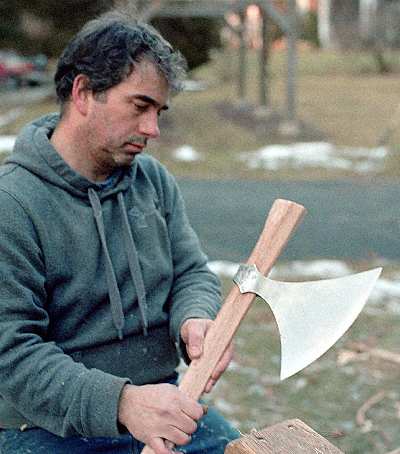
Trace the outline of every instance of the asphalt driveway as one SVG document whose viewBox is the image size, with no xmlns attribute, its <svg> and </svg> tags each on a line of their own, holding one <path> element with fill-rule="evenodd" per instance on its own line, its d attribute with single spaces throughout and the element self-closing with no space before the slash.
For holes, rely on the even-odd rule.
<svg viewBox="0 0 400 454">
<path fill-rule="evenodd" d="M 203 181 L 179 180 L 185 198 L 190 219 L 199 236 L 205 250 L 211 260 L 245 261 L 251 251 L 265 221 L 266 214 L 276 198 L 285 198 L 303 204 L 308 210 L 306 217 L 289 243 L 282 258 L 293 260 L 324 258 L 353 259 L 385 258 L 393 260 L 400 260 L 400 185 L 393 182 L 352 182 L 346 181 L 324 182 L 264 182 L 242 181 Z"/>
</svg>

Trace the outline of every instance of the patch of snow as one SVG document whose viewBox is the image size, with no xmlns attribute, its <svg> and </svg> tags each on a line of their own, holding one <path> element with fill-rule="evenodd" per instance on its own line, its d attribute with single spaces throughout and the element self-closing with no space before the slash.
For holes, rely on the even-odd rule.
<svg viewBox="0 0 400 454">
<path fill-rule="evenodd" d="M 242 375 L 246 375 L 252 377 L 256 377 L 260 374 L 259 373 L 258 369 L 250 367 L 245 367 L 240 365 L 233 360 L 232 360 L 228 368 L 229 371 L 234 371 Z"/>
<path fill-rule="evenodd" d="M 229 403 L 229 402 L 222 398 L 216 398 L 214 401 L 214 403 L 215 407 L 221 411 L 226 414 L 231 414 L 235 413 L 235 406 Z"/>
<path fill-rule="evenodd" d="M 310 261 L 294 261 L 283 264 L 279 264 L 271 271 L 271 277 L 275 278 L 283 275 L 286 278 L 308 278 L 318 276 L 325 278 L 335 278 L 344 276 L 352 273 L 352 270 L 345 262 L 337 260 L 314 260 Z"/>
<path fill-rule="evenodd" d="M 184 145 L 174 150 L 173 155 L 174 159 L 180 161 L 191 162 L 195 162 L 201 160 L 202 158 L 201 154 L 198 152 L 192 147 L 188 145 Z"/>
<path fill-rule="evenodd" d="M 320 276 L 326 278 L 332 278 L 344 276 L 352 273 L 351 269 L 345 262 L 337 260 L 314 260 L 310 261 L 293 261 L 278 265 L 274 267 L 271 273 L 271 277 L 275 279 L 284 277 L 287 278 L 306 278 Z M 207 264 L 211 270 L 220 277 L 233 278 L 237 271 L 239 266 L 239 264 L 228 261 L 212 261 Z"/>
<path fill-rule="evenodd" d="M 305 377 L 301 377 L 294 380 L 293 384 L 295 389 L 298 391 L 304 388 L 308 385 L 308 381 Z"/>
<path fill-rule="evenodd" d="M 388 311 L 393 314 L 400 316 L 400 304 L 398 299 L 394 299 L 396 300 L 390 300 L 387 304 L 386 306 Z"/>
<path fill-rule="evenodd" d="M 0 151 L 3 152 L 11 152 L 14 146 L 16 138 L 16 136 L 0 136 Z"/>
<path fill-rule="evenodd" d="M 357 148 L 345 147 L 339 148 L 329 143 L 323 142 L 300 143 L 285 145 L 272 145 L 264 147 L 259 150 L 250 152 L 244 152 L 239 155 L 239 159 L 247 164 L 250 169 L 254 169 L 261 168 L 269 170 L 278 170 L 282 168 L 295 168 L 302 169 L 308 167 L 315 168 L 319 167 L 324 168 L 333 168 L 345 170 L 352 170 L 358 173 L 365 173 L 380 170 L 383 164 L 383 159 L 387 156 L 388 150 L 384 147 L 380 147 L 372 149 L 366 148 Z"/>
<path fill-rule="evenodd" d="M 207 83 L 203 81 L 189 80 L 185 80 L 183 83 L 183 90 L 186 91 L 192 92 L 203 91 L 207 88 Z"/>
<path fill-rule="evenodd" d="M 376 288 L 381 292 L 384 293 L 392 295 L 390 296 L 395 296 L 400 297 L 400 281 L 398 282 L 389 281 L 389 280 L 382 278 L 378 280 Z"/>
<path fill-rule="evenodd" d="M 378 280 L 375 286 L 371 295 L 371 299 L 375 301 L 394 297 L 396 298 L 400 298 L 400 281 L 395 281 L 386 279 L 381 277 Z"/>
<path fill-rule="evenodd" d="M 346 262 L 338 260 L 312 260 L 308 261 L 292 261 L 275 266 L 269 276 L 275 280 L 288 281 L 298 280 L 300 281 L 324 279 L 336 278 L 353 274 L 357 272 L 349 266 Z M 385 277 L 380 277 L 374 287 L 369 298 L 369 303 L 367 310 L 371 315 L 380 313 L 383 310 L 395 314 L 400 314 L 400 276 L 393 275 L 390 279 Z M 215 274 L 221 277 L 232 279 L 236 273 L 239 265 L 228 261 L 213 261 L 208 263 L 210 268 Z"/>
<path fill-rule="evenodd" d="M 238 269 L 239 265 L 239 264 L 233 262 L 227 261 L 212 261 L 208 263 L 208 265 L 212 272 L 216 274 L 221 277 L 231 278 L 232 279 L 235 275 Z"/>
</svg>

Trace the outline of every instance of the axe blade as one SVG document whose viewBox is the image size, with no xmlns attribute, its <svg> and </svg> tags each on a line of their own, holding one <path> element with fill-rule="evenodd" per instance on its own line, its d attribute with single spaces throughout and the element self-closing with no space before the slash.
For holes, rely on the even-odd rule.
<svg viewBox="0 0 400 454">
<path fill-rule="evenodd" d="M 242 292 L 252 292 L 263 298 L 270 306 L 279 329 L 281 344 L 281 380 L 290 377 L 312 363 L 327 351 L 346 332 L 356 319 L 364 306 L 383 268 L 378 268 L 344 277 L 317 281 L 287 283 L 272 280 L 265 277 L 253 266 L 246 281 L 242 282 L 240 286 Z"/>
</svg>

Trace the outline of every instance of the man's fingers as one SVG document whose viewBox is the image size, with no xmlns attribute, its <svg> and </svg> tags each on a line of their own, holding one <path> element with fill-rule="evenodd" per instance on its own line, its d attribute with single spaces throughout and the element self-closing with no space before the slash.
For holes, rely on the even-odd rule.
<svg viewBox="0 0 400 454">
<path fill-rule="evenodd" d="M 183 330 L 182 337 L 187 347 L 187 352 L 191 360 L 198 359 L 202 355 L 203 349 L 204 340 L 207 329 L 208 324 L 206 320 L 198 319 L 193 320 L 188 320 Z"/>
<path fill-rule="evenodd" d="M 123 390 L 120 401 L 119 420 L 130 432 L 135 438 L 142 441 L 150 446 L 156 454 L 171 454 L 172 450 L 169 445 L 164 443 L 164 440 L 168 440 L 175 444 L 187 444 L 190 440 L 190 435 L 197 430 L 197 420 L 203 416 L 203 409 L 200 404 L 183 393 L 176 386 L 169 384 L 161 384 L 157 385 L 146 385 L 140 386 L 126 385 Z"/>
<path fill-rule="evenodd" d="M 208 381 L 204 390 L 205 393 L 207 393 L 211 392 L 212 389 L 216 383 L 217 382 L 212 379 L 208 379 L 210 380 Z"/>
<path fill-rule="evenodd" d="M 152 438 L 148 443 L 148 444 L 154 452 L 156 454 L 169 454 L 173 453 L 173 450 L 166 446 L 169 444 L 164 440 L 160 438 Z"/>
<path fill-rule="evenodd" d="M 195 420 L 191 417 L 187 415 L 183 410 L 182 412 L 180 412 L 179 418 L 174 421 L 171 420 L 171 426 L 174 426 L 180 430 L 187 434 L 191 434 L 195 432 L 197 429 L 197 424 Z M 203 411 L 201 408 L 201 415 L 203 415 Z M 198 412 L 195 413 L 198 414 Z"/>
<path fill-rule="evenodd" d="M 195 421 L 199 420 L 204 414 L 204 413 L 202 405 L 197 402 L 192 403 L 194 402 L 188 400 L 188 401 L 184 402 L 186 401 L 181 402 L 181 411 L 190 418 L 193 422 L 195 425 Z"/>
<path fill-rule="evenodd" d="M 232 344 L 230 344 L 221 358 L 214 370 L 212 374 L 205 387 L 204 392 L 209 393 L 217 382 L 220 377 L 229 365 L 232 359 L 233 355 L 233 348 Z"/>
<path fill-rule="evenodd" d="M 165 435 L 165 438 L 169 441 L 170 441 L 175 445 L 184 445 L 188 444 L 191 440 L 191 436 L 188 434 L 177 428 L 173 426 L 169 426 L 168 431 Z"/>
<path fill-rule="evenodd" d="M 234 345 L 230 344 L 225 351 L 220 360 L 217 364 L 212 374 L 211 375 L 211 379 L 215 381 L 216 382 L 229 365 L 232 359 L 233 355 L 233 346 Z"/>
<path fill-rule="evenodd" d="M 148 444 L 153 450 L 157 454 L 170 454 L 174 452 L 172 448 L 175 445 L 184 445 L 188 444 L 191 440 L 191 436 L 180 429 L 171 425 L 169 425 L 163 433 L 161 433 L 162 438 L 156 437 L 152 438 Z"/>
<path fill-rule="evenodd" d="M 191 359 L 196 359 L 200 357 L 203 351 L 203 346 L 205 334 L 205 325 L 199 323 L 194 325 L 192 329 L 189 333 L 189 341 L 188 345 L 189 349 L 189 355 Z"/>
</svg>

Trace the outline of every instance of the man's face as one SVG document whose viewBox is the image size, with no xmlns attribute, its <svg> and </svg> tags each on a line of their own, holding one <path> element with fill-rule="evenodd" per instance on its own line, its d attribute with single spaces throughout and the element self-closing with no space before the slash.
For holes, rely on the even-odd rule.
<svg viewBox="0 0 400 454">
<path fill-rule="evenodd" d="M 158 138 L 160 134 L 158 123 L 158 118 L 161 111 L 167 109 L 167 104 L 169 93 L 169 87 L 165 78 L 159 73 L 154 64 L 146 59 L 135 65 L 133 72 L 119 84 L 109 89 L 106 93 L 94 95 L 91 93 L 87 118 L 88 146 L 90 157 L 99 174 L 104 170 L 104 175 L 109 174 L 114 168 L 129 166 L 137 154 L 141 152 L 146 146 L 148 139 Z"/>
</svg>

